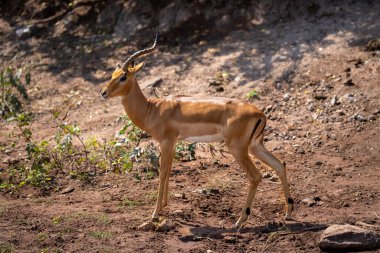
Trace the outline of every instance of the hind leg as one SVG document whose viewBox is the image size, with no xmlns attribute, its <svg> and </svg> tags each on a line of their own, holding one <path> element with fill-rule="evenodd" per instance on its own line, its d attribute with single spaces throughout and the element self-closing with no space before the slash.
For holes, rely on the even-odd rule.
<svg viewBox="0 0 380 253">
<path fill-rule="evenodd" d="M 292 219 L 291 214 L 292 211 L 294 207 L 293 206 L 294 201 L 293 200 L 290 195 L 289 185 L 287 179 L 286 172 L 285 163 L 281 163 L 276 157 L 265 148 L 261 140 L 257 142 L 253 143 L 250 149 L 250 151 L 252 154 L 275 170 L 281 181 L 285 198 L 286 211 L 285 218 L 285 219 L 290 220 Z"/>
<path fill-rule="evenodd" d="M 237 142 L 237 145 L 228 145 L 229 150 L 242 169 L 245 171 L 248 177 L 250 185 L 249 186 L 249 190 L 245 205 L 243 206 L 241 215 L 235 225 L 235 228 L 240 228 L 248 218 L 251 212 L 251 208 L 253 200 L 255 196 L 257 188 L 261 180 L 262 176 L 259 170 L 255 166 L 250 158 L 248 154 L 248 148 L 242 149 Z"/>
</svg>

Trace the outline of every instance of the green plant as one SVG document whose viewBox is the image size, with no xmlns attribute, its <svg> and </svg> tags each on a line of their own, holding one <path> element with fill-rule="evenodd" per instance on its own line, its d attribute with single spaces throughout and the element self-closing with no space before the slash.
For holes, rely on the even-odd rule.
<svg viewBox="0 0 380 253">
<path fill-rule="evenodd" d="M 127 197 L 129 196 L 124 196 L 121 200 L 121 201 L 120 205 L 125 206 L 129 208 L 133 208 L 137 206 L 141 205 L 141 203 L 139 201 L 133 200 L 129 198 Z"/>
<path fill-rule="evenodd" d="M 26 90 L 26 86 L 30 85 L 31 77 L 29 70 L 29 67 L 24 68 L 20 68 L 15 71 L 12 67 L 8 67 L 0 71 L 0 89 L 1 93 L 0 108 L 0 114 L 2 118 L 7 119 L 13 116 L 15 116 L 23 111 L 22 100 L 29 102 L 29 97 Z M 23 71 L 26 71 L 24 82 L 21 79 Z"/>
<path fill-rule="evenodd" d="M 247 98 L 250 99 L 254 98 L 258 98 L 259 96 L 258 92 L 254 89 L 252 90 L 251 91 L 247 93 Z"/>
<path fill-rule="evenodd" d="M 16 252 L 13 245 L 6 242 L 5 243 L 1 242 L 0 245 L 0 253 L 12 253 Z"/>
<path fill-rule="evenodd" d="M 195 151 L 196 147 L 196 143 L 192 143 L 178 142 L 175 148 L 175 159 L 181 161 L 187 161 L 196 160 L 196 156 L 195 158 L 196 153 Z"/>
<path fill-rule="evenodd" d="M 104 239 L 102 238 L 106 239 L 111 237 L 112 235 L 112 233 L 107 231 L 92 231 L 91 233 L 90 231 L 90 236 L 95 237 L 93 238 Z"/>
</svg>

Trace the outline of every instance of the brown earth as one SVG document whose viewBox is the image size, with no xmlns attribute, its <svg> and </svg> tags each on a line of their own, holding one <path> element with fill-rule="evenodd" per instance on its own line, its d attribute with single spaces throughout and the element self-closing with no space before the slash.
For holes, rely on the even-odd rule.
<svg viewBox="0 0 380 253">
<path fill-rule="evenodd" d="M 171 179 L 170 205 L 162 211 L 162 219 L 171 218 L 177 226 L 169 232 L 143 232 L 135 229 L 148 219 L 154 209 L 158 178 L 137 180 L 131 175 L 104 174 L 96 177 L 92 185 L 63 178 L 59 187 L 74 187 L 71 193 L 52 192 L 44 197 L 35 189 L 24 189 L 17 198 L 4 193 L 0 198 L 0 246 L 12 248 L 17 252 L 205 252 L 209 249 L 213 252 L 320 252 L 317 243 L 324 228 L 331 224 L 367 224 L 370 228 L 379 230 L 380 226 L 380 141 L 379 137 L 380 93 L 380 51 L 367 51 L 366 43 L 380 34 L 380 3 L 376 1 L 338 1 L 326 6 L 315 15 L 309 15 L 249 26 L 215 35 L 211 33 L 200 38 L 183 37 L 171 44 L 176 32 L 164 36 L 157 52 L 146 58 L 146 65 L 139 77 L 140 84 L 147 96 L 155 96 L 151 84 L 162 77 L 159 94 L 178 94 L 233 97 L 247 100 L 247 93 L 255 89 L 260 96 L 249 101 L 265 111 L 269 119 L 266 133 L 266 146 L 279 158 L 286 161 L 292 194 L 295 200 L 294 221 L 283 221 L 283 200 L 279 182 L 269 179 L 273 172 L 256 160 L 262 173 L 270 172 L 260 183 L 249 220 L 239 232 L 231 229 L 245 200 L 248 188 L 246 176 L 229 154 L 212 157 L 205 145 L 198 144 L 196 161 L 174 163 Z M 71 34 L 58 35 L 53 32 L 23 39 L 10 35 L 22 21 L 13 22 L 0 18 L 1 39 L 0 62 L 2 66 L 30 61 L 36 66 L 32 71 L 32 84 L 28 91 L 32 99 L 30 107 L 38 117 L 32 128 L 38 138 L 53 139 L 54 129 L 45 124 L 51 109 L 64 108 L 70 111 L 69 120 L 77 122 L 87 136 L 111 138 L 123 125 L 114 120 L 124 112 L 118 99 L 102 101 L 97 91 L 109 78 L 116 63 L 125 59 L 132 50 L 146 46 L 153 34 L 145 34 L 133 41 L 133 47 L 114 36 L 83 33 L 80 27 Z M 208 83 L 219 73 L 228 73 L 228 82 L 218 91 Z M 13 126 L 8 123 L 0 121 L 1 147 L 7 144 L 7 135 Z M 11 155 L 1 153 L 1 162 Z M 227 149 L 219 143 L 216 148 Z M 338 103 L 331 103 L 335 95 Z M 17 149 L 11 156 L 18 156 Z"/>
</svg>

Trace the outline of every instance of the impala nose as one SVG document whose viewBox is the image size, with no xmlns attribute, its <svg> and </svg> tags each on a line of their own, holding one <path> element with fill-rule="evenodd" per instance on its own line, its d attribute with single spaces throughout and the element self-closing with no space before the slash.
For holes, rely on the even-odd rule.
<svg viewBox="0 0 380 253">
<path fill-rule="evenodd" d="M 107 92 L 106 91 L 102 91 L 101 94 L 102 97 L 105 98 L 107 97 Z"/>
</svg>

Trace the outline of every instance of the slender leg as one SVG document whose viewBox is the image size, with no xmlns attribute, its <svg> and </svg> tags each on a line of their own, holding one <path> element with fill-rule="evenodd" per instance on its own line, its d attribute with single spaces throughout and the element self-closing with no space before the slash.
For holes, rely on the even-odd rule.
<svg viewBox="0 0 380 253">
<path fill-rule="evenodd" d="M 165 183 L 163 197 L 163 202 L 162 206 L 165 207 L 168 205 L 169 193 L 169 180 L 171 173 L 171 167 L 172 169 L 171 165 L 168 171 L 167 176 L 165 180 Z"/>
<path fill-rule="evenodd" d="M 250 151 L 259 159 L 274 169 L 279 177 L 282 184 L 285 198 L 285 202 L 286 210 L 285 219 L 290 220 L 292 219 L 291 214 L 291 213 L 293 209 L 293 200 L 290 196 L 289 184 L 288 183 L 286 173 L 285 163 L 281 163 L 275 156 L 266 149 L 261 141 L 252 144 Z"/>
<path fill-rule="evenodd" d="M 159 212 L 162 210 L 163 206 L 162 199 L 163 201 L 164 191 L 165 185 L 169 175 L 168 174 L 171 169 L 173 159 L 174 151 L 174 146 L 175 142 L 166 140 L 160 143 L 161 155 L 161 163 L 159 173 L 159 185 L 158 196 L 155 210 L 152 215 L 152 219 L 153 221 L 157 221 L 159 217 Z"/>
<path fill-rule="evenodd" d="M 253 200 L 255 196 L 257 188 L 261 180 L 262 176 L 259 170 L 255 166 L 250 158 L 248 154 L 248 148 L 244 149 L 240 148 L 234 148 L 229 146 L 229 150 L 236 160 L 240 166 L 246 173 L 248 177 L 250 185 L 248 194 L 246 202 L 242 210 L 241 216 L 235 224 L 235 228 L 240 228 L 248 218 L 251 212 L 251 208 Z"/>
</svg>

